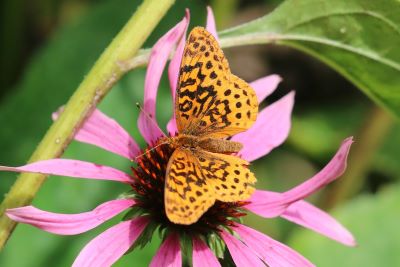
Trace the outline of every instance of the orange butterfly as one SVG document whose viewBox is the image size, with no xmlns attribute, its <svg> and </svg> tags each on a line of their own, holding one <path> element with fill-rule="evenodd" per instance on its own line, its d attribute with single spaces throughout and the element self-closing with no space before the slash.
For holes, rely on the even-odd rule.
<svg viewBox="0 0 400 267">
<path fill-rule="evenodd" d="M 165 190 L 165 208 L 167 216 L 174 223 L 188 225 L 194 223 L 218 200 L 226 202 L 233 202 L 248 199 L 254 191 L 253 185 L 256 180 L 253 173 L 248 169 L 248 162 L 230 154 L 241 151 L 242 144 L 228 140 L 226 138 L 249 129 L 255 121 L 258 113 L 258 102 L 254 90 L 245 82 L 231 73 L 226 59 L 216 40 L 208 31 L 201 27 L 196 27 L 191 32 L 186 44 L 181 64 L 176 95 L 175 110 L 178 133 L 175 137 L 166 137 L 159 141 L 167 143 L 175 149 L 169 160 L 166 173 Z"/>
</svg>

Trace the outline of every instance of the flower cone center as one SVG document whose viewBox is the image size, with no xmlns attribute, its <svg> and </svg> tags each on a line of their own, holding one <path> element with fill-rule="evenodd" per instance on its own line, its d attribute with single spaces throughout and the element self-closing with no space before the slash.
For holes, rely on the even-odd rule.
<svg viewBox="0 0 400 267">
<path fill-rule="evenodd" d="M 160 227 L 184 232 L 190 235 L 196 234 L 207 235 L 212 233 L 219 232 L 220 227 L 225 226 L 230 226 L 241 217 L 245 215 L 241 207 L 248 203 L 244 201 L 230 203 L 218 201 L 206 212 L 202 216 L 196 223 L 189 225 L 181 225 L 170 222 L 166 215 L 164 203 L 164 190 L 165 180 L 168 162 L 175 148 L 168 144 L 160 144 L 158 141 L 153 147 L 149 146 L 137 160 L 137 167 L 132 168 L 135 180 L 132 186 L 134 191 L 135 199 L 138 203 L 137 205 L 143 213 L 147 214 L 152 217 L 152 221 L 160 225 Z"/>
</svg>

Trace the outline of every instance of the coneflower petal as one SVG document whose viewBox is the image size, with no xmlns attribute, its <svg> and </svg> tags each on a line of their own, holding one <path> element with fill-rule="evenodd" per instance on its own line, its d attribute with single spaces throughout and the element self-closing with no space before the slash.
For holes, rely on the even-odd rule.
<svg viewBox="0 0 400 267">
<path fill-rule="evenodd" d="M 131 199 L 120 199 L 106 202 L 100 205 L 91 211 L 78 214 L 62 214 L 49 212 L 38 209 L 32 206 L 28 206 L 6 210 L 6 213 L 8 217 L 17 222 L 29 224 L 45 231 L 62 235 L 73 235 L 85 232 L 94 228 L 135 204 L 135 201 Z"/>
<path fill-rule="evenodd" d="M 200 239 L 196 237 L 193 237 L 192 241 L 193 247 L 193 254 L 192 258 L 193 262 L 193 267 L 219 267 L 221 266 L 217 258 L 216 257 L 207 245 Z"/>
<path fill-rule="evenodd" d="M 335 219 L 327 213 L 305 201 L 299 201 L 290 205 L 286 210 L 281 216 L 287 220 L 291 221 L 295 223 L 303 226 L 348 246 L 355 246 L 356 242 L 352 234 L 342 225 Z"/>
<path fill-rule="evenodd" d="M 125 221 L 118 224 L 110 228 L 96 237 L 87 244 L 80 253 L 74 262 L 72 266 L 75 267 L 109 266 L 116 262 L 133 244 L 143 231 L 149 221 L 147 217 L 140 217 L 133 220 Z"/>
<path fill-rule="evenodd" d="M 275 91 L 278 85 L 282 80 L 280 76 L 276 74 L 272 74 L 258 79 L 250 83 L 251 87 L 255 90 L 258 100 L 259 104 L 260 103 L 271 94 Z"/>
<path fill-rule="evenodd" d="M 347 159 L 350 147 L 353 141 L 351 137 L 344 140 L 341 146 L 335 155 L 327 165 L 318 173 L 311 178 L 290 190 L 283 193 L 277 194 L 268 191 L 256 190 L 249 200 L 251 203 L 245 206 L 245 208 L 263 217 L 270 218 L 281 215 L 287 208 L 291 204 L 307 197 L 325 185 L 340 177 L 346 169 Z"/>
<path fill-rule="evenodd" d="M 252 249 L 247 246 L 235 237 L 225 231 L 221 231 L 221 236 L 227 246 L 232 258 L 235 263 L 237 267 L 265 267 L 265 265 L 260 258 L 256 255 Z"/>
<path fill-rule="evenodd" d="M 175 96 L 177 87 L 178 79 L 182 57 L 184 49 L 186 42 L 186 34 L 187 30 L 190 20 L 190 12 L 187 8 L 186 13 L 186 17 L 187 23 L 183 34 L 180 40 L 176 49 L 173 57 L 170 62 L 168 69 L 168 74 L 172 99 L 173 107 L 175 104 Z M 177 127 L 175 119 L 175 113 L 167 124 L 167 130 L 173 137 L 177 131 Z M 175 112 L 174 108 L 172 112 Z"/>
<path fill-rule="evenodd" d="M 269 267 L 308 267 L 315 266 L 305 258 L 295 251 L 281 243 L 251 228 L 239 224 L 233 230 L 240 235 L 241 240 L 257 254 L 261 259 L 267 263 Z"/>
<path fill-rule="evenodd" d="M 81 142 L 91 144 L 131 160 L 140 153 L 140 148 L 134 139 L 114 120 L 107 116 L 96 108 L 90 116 L 89 116 L 75 135 L 74 139 Z M 60 110 L 52 114 L 53 121 L 59 118 Z"/>
<path fill-rule="evenodd" d="M 138 128 L 144 138 L 148 144 L 153 144 L 156 140 L 165 135 L 159 127 L 156 120 L 156 100 L 159 83 L 165 66 L 171 52 L 179 39 L 183 35 L 188 23 L 186 16 L 185 15 L 184 19 L 157 41 L 157 43 L 153 46 L 146 74 L 145 81 L 144 98 L 143 109 L 140 113 L 138 121 Z"/>
<path fill-rule="evenodd" d="M 264 109 L 259 113 L 256 121 L 252 127 L 248 130 L 232 137 L 232 141 L 243 143 L 243 148 L 239 153 L 240 156 L 248 161 L 253 161 L 269 153 L 271 150 L 280 145 L 285 141 L 289 133 L 291 126 L 291 114 L 294 103 L 294 93 L 293 91 L 282 98 Z"/>
<path fill-rule="evenodd" d="M 218 42 L 219 42 L 218 33 L 217 33 L 215 20 L 213 12 L 210 6 L 207 6 L 207 18 L 206 27 L 207 31 L 211 33 Z"/>
<path fill-rule="evenodd" d="M 182 265 L 182 258 L 179 240 L 179 236 L 175 233 L 171 233 L 167 238 L 160 247 L 156 254 L 153 258 L 150 264 L 150 267 L 181 267 Z"/>
<path fill-rule="evenodd" d="M 51 175 L 68 176 L 76 178 L 81 178 L 116 181 L 126 183 L 132 183 L 132 177 L 125 173 L 121 171 L 108 166 L 101 165 L 89 162 L 82 161 L 69 159 L 49 159 L 51 160 L 46 160 L 28 164 L 23 166 L 15 167 L 0 166 L 0 171 L 25 172 L 40 173 L 42 174 Z"/>
</svg>

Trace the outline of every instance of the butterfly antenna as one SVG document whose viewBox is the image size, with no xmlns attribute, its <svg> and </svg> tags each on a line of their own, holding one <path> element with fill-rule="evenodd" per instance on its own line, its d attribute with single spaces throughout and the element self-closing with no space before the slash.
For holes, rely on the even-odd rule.
<svg viewBox="0 0 400 267">
<path fill-rule="evenodd" d="M 163 142 L 155 146 L 150 149 L 148 149 L 143 153 L 135 157 L 135 161 L 145 155 L 149 153 L 157 148 L 161 146 L 169 143 L 169 141 L 164 141 L 166 142 Z"/>
<path fill-rule="evenodd" d="M 136 105 L 137 107 L 140 111 L 141 112 L 151 121 L 154 122 L 154 118 L 147 112 L 145 111 L 139 102 L 136 102 Z"/>
<path fill-rule="evenodd" d="M 142 106 L 141 106 L 139 102 L 136 102 L 136 105 L 138 109 L 142 112 L 149 122 L 151 122 L 155 127 L 159 129 L 159 133 L 160 132 L 162 133 L 164 137 L 166 137 L 165 133 L 160 129 L 157 123 L 151 114 L 150 114 L 144 110 Z"/>
</svg>

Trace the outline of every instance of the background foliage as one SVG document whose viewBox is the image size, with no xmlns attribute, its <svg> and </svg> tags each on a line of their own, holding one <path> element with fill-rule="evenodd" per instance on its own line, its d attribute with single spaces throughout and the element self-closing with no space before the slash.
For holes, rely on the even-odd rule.
<svg viewBox="0 0 400 267">
<path fill-rule="evenodd" d="M 327 2 L 314 0 L 300 1 L 288 0 L 269 16 L 226 32 L 222 35 L 226 41 L 241 37 L 240 43 L 250 43 L 254 36 L 267 45 L 229 48 L 226 52 L 234 73 L 250 81 L 270 73 L 280 73 L 284 81 L 266 104 L 270 103 L 294 88 L 296 95 L 292 132 L 287 143 L 253 165 L 261 188 L 282 191 L 311 176 L 328 160 L 343 139 L 354 134 L 356 143 L 351 155 L 349 168 L 344 178 L 352 185 L 337 183 L 312 199 L 317 205 L 335 209 L 333 213 L 355 234 L 359 244 L 358 248 L 346 248 L 322 237 L 278 219 L 266 221 L 251 215 L 247 222 L 283 242 L 288 242 L 319 266 L 399 266 L 400 239 L 397 234 L 400 168 L 398 162 L 400 147 L 400 124 L 368 99 L 366 94 L 397 115 L 400 109 L 399 80 L 400 41 L 399 32 L 399 1 L 383 1 L 341 0 L 332 5 L 320 4 Z M 2 1 L 8 16 L 1 16 L 1 36 L 2 40 L 0 110 L 0 163 L 6 165 L 20 165 L 25 162 L 51 123 L 50 114 L 64 104 L 102 51 L 141 1 L 123 0 L 80 1 L 74 0 L 32 1 L 27 5 L 19 5 L 19 1 Z M 87 242 L 121 218 L 115 218 L 108 223 L 80 236 L 55 236 L 25 225 L 19 225 L 0 257 L 0 266 L 68 266 Z M 75 213 L 88 210 L 102 202 L 114 198 L 127 188 L 111 182 L 78 180 L 61 177 L 50 177 L 32 203 L 42 209 L 58 212 Z M 100 109 L 118 121 L 144 145 L 136 129 L 137 111 L 134 103 L 143 99 L 144 69 L 135 69 L 122 79 L 100 105 Z M 208 2 L 213 7 L 220 30 L 263 16 L 279 5 L 281 1 L 215 1 Z M 183 16 L 185 6 L 191 9 L 192 25 L 204 25 L 206 1 L 177 1 L 145 45 L 149 47 Z M 129 162 L 93 147 L 73 142 L 63 157 L 93 161 L 129 170 Z M 147 266 L 160 242 L 154 239 L 152 244 L 141 251 L 135 251 L 119 261 L 115 266 L 125 266 L 133 263 L 137 266 Z M 158 119 L 165 124 L 171 113 L 168 84 L 165 79 L 160 88 L 161 100 L 158 104 Z M 5 194 L 15 179 L 15 174 L 1 173 L 0 193 Z M 329 64 L 359 87 L 366 95 L 337 73 L 316 59 Z M 315 57 L 278 45 L 284 44 L 303 50 Z M 362 52 L 352 54 L 348 49 Z"/>
</svg>

